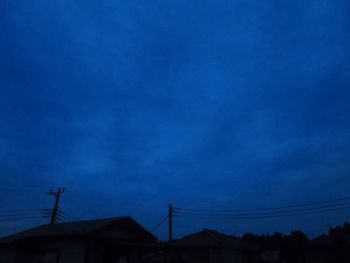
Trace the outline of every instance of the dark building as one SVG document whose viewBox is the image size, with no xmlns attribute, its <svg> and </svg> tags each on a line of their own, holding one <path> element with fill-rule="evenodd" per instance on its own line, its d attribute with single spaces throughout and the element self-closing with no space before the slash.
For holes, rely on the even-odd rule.
<svg viewBox="0 0 350 263">
<path fill-rule="evenodd" d="M 140 262 L 143 255 L 155 248 L 157 239 L 149 232 L 134 220 L 130 217 L 115 217 L 115 218 L 81 221 L 66 223 L 42 225 L 22 232 L 5 237 L 0 240 L 0 263 L 98 263 L 135 263 Z"/>
<path fill-rule="evenodd" d="M 310 241 L 305 250 L 305 255 L 306 263 L 350 263 L 350 236 L 348 236 L 347 240 L 342 240 L 342 242 L 333 238 L 328 235 L 324 234 Z"/>
<path fill-rule="evenodd" d="M 258 262 L 260 257 L 260 249 L 253 245 L 242 241 L 233 236 L 224 234 L 213 230 L 204 229 L 202 231 L 188 235 L 177 241 L 172 244 L 169 257 L 169 262 L 207 263 L 224 263 L 228 262 L 233 263 L 249 263 Z"/>
</svg>

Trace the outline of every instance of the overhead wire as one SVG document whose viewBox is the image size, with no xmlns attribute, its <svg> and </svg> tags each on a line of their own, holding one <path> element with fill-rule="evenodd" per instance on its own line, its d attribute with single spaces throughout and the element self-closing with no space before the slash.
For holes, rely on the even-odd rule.
<svg viewBox="0 0 350 263">
<path fill-rule="evenodd" d="M 13 213 L 18 212 L 29 212 L 38 211 L 42 211 L 45 209 L 0 209 L 0 213 L 8 213 L 6 212 L 10 213 L 15 212 Z"/>
<path fill-rule="evenodd" d="M 0 217 L 0 221 L 10 221 L 17 220 L 15 221 L 20 220 L 35 219 L 42 219 L 39 215 L 37 216 L 28 216 L 16 217 L 18 216 L 14 217 Z"/>
<path fill-rule="evenodd" d="M 176 214 L 183 215 L 194 215 L 209 216 L 214 215 L 218 217 L 223 216 L 221 217 L 230 216 L 234 217 L 237 216 L 263 216 L 270 215 L 289 214 L 306 212 L 319 211 L 334 209 L 346 209 L 350 207 L 350 202 L 346 203 L 341 203 L 332 205 L 318 206 L 306 208 L 294 209 L 288 209 L 276 211 L 268 211 L 262 212 L 261 210 L 258 212 L 253 212 L 237 213 L 229 212 L 231 213 L 213 212 L 202 212 L 188 211 L 184 211 L 178 210 L 180 211 Z"/>
<path fill-rule="evenodd" d="M 291 205 L 266 208 L 251 209 L 229 210 L 215 210 L 201 209 L 179 208 L 174 208 L 176 216 L 181 217 L 189 218 L 206 219 L 226 219 L 230 220 L 235 219 L 258 219 L 280 217 L 305 215 L 338 211 L 350 209 L 350 198 L 341 198 L 337 199 L 329 200 L 319 202 L 315 202 L 307 204 Z"/>
<path fill-rule="evenodd" d="M 0 209 L 0 218 L 4 218 L 6 216 L 13 216 L 22 217 L 26 215 L 35 215 L 48 217 L 53 209 Z M 20 191 L 24 189 L 31 190 L 34 192 L 54 188 L 53 186 L 45 185 L 41 185 L 19 184 L 3 184 L 0 186 L 0 190 L 11 191 Z M 96 212 L 96 209 L 86 209 L 76 202 L 77 198 L 76 197 L 70 200 L 69 204 L 78 209 L 85 211 L 86 215 L 92 215 L 99 217 Z M 68 218 L 67 213 L 61 210 L 58 211 L 58 216 Z M 71 212 L 69 217 L 77 220 L 82 218 L 73 216 L 71 216 Z M 80 185 L 86 187 L 89 185 Z M 38 213 L 36 215 L 34 211 Z M 74 192 L 69 192 L 73 193 L 74 196 Z M 73 205 L 72 202 L 70 202 L 73 201 Z"/>
<path fill-rule="evenodd" d="M 324 204 L 331 203 L 329 204 L 350 201 L 350 197 L 345 197 L 343 198 L 333 199 L 320 201 L 316 202 L 299 204 L 288 205 L 271 207 L 261 208 L 240 209 L 231 210 L 215 209 L 207 209 L 187 208 L 173 208 L 179 211 L 188 211 L 207 212 L 223 213 L 227 212 L 229 213 L 232 212 L 244 212 L 255 211 L 276 210 L 283 210 L 293 208 L 303 207 L 307 207 Z"/>
<path fill-rule="evenodd" d="M 22 217 L 35 216 L 39 216 L 43 214 L 43 211 L 39 209 L 24 209 L 22 210 L 18 209 L 14 209 L 12 210 L 0 210 L 0 218 L 15 217 Z"/>
<path fill-rule="evenodd" d="M 219 220 L 217 219 L 229 220 L 248 219 L 257 219 L 272 218 L 285 217 L 296 216 L 305 215 L 316 214 L 339 211 L 346 210 L 350 209 L 350 206 L 342 208 L 316 211 L 303 212 L 299 213 L 283 214 L 270 215 L 258 216 L 229 216 L 223 217 L 213 216 L 193 215 L 179 215 L 178 217 L 188 218 L 207 219 L 212 219 Z"/>
<path fill-rule="evenodd" d="M 341 198 L 333 199 L 309 203 L 299 204 L 295 204 L 280 206 L 260 208 L 240 209 L 233 209 L 229 210 L 225 209 L 210 209 L 186 208 L 178 208 L 174 207 L 174 216 L 181 217 L 202 219 L 251 219 L 268 218 L 290 216 L 295 216 L 322 213 L 340 211 L 350 209 L 350 197 L 345 197 Z M 19 218 L 22 217 L 30 216 L 39 214 L 40 209 L 14 209 L 10 210 L 0 210 L 0 218 L 5 218 L 10 216 Z M 9 184 L 0 186 L 0 189 L 18 190 L 23 188 L 28 189 L 44 189 L 51 188 L 50 186 L 38 185 L 19 185 Z M 77 199 L 73 199 L 73 205 L 70 201 L 71 205 L 85 211 L 87 216 L 87 214 L 93 214 L 97 217 L 96 209 L 91 210 L 81 206 L 80 203 L 74 202 Z M 168 217 L 167 215 L 155 228 L 154 231 L 162 225 Z M 66 216 L 65 212 L 61 212 L 61 216 Z"/>
<path fill-rule="evenodd" d="M 152 233 L 156 230 L 168 219 L 169 215 L 168 215 L 162 219 L 157 225 L 150 230 L 151 234 Z"/>
</svg>

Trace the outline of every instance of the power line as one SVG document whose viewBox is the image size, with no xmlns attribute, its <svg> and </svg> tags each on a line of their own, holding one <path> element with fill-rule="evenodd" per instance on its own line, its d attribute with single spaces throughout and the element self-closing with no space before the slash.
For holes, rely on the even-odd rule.
<svg viewBox="0 0 350 263">
<path fill-rule="evenodd" d="M 42 214 L 43 211 L 41 210 L 22 210 L 24 211 L 18 210 L 0 210 L 0 216 L 14 216 L 18 215 L 19 216 L 23 215 L 38 214 Z"/>
<path fill-rule="evenodd" d="M 319 210 L 298 212 L 280 213 L 271 214 L 253 215 L 255 214 L 247 215 L 217 215 L 213 214 L 209 215 L 190 213 L 179 213 L 177 217 L 188 218 L 205 219 L 226 220 L 252 219 L 276 218 L 280 217 L 284 217 L 297 216 L 315 214 L 333 212 L 346 210 L 350 209 L 350 205 L 348 206 L 338 207 L 323 209 Z"/>
<path fill-rule="evenodd" d="M 304 215 L 322 213 L 340 211 L 346 210 L 350 209 L 350 205 L 345 207 L 333 208 L 320 210 L 312 211 L 299 212 L 287 213 L 269 214 L 257 215 L 251 214 L 253 215 L 216 215 L 190 214 L 191 213 L 185 214 L 179 214 L 178 217 L 188 217 L 197 218 L 212 219 L 210 218 L 217 219 L 253 219 L 266 218 L 283 217 L 287 216 Z"/>
<path fill-rule="evenodd" d="M 67 215 L 68 214 L 60 209 L 58 209 L 58 213 L 63 215 Z"/>
<path fill-rule="evenodd" d="M 30 216 L 16 217 L 18 216 L 14 217 L 0 217 L 0 221 L 10 221 L 17 220 L 15 221 L 20 220 L 35 219 L 41 219 L 40 215 L 36 216 Z"/>
<path fill-rule="evenodd" d="M 33 210 L 35 211 L 22 211 L 14 212 L 16 211 L 11 212 L 7 211 L 0 211 L 0 216 L 3 215 L 21 215 L 36 214 L 40 214 L 44 211 L 37 210 Z"/>
<path fill-rule="evenodd" d="M 272 207 L 260 208 L 243 209 L 235 210 L 218 210 L 214 209 L 210 210 L 208 209 L 202 209 L 182 208 L 176 208 L 177 210 L 182 211 L 204 212 L 221 213 L 229 213 L 250 212 L 250 211 L 254 212 L 259 211 L 280 210 L 284 210 L 292 208 L 298 208 L 307 207 L 324 204 L 329 204 L 350 201 L 350 197 L 346 197 L 342 198 L 328 200 L 325 200 L 317 202 L 307 203 L 301 204 L 297 204 L 281 206 Z"/>
<path fill-rule="evenodd" d="M 179 217 L 185 218 L 202 219 L 227 220 L 259 219 L 296 216 L 307 215 L 340 211 L 346 210 L 350 209 L 350 197 L 344 197 L 346 198 L 341 198 L 310 203 L 304 204 L 289 205 L 264 208 L 251 209 L 229 210 L 210 210 L 206 209 L 184 208 L 174 208 L 174 214 Z"/>
<path fill-rule="evenodd" d="M 167 215 L 167 216 L 163 218 L 160 222 L 161 223 L 159 223 L 149 231 L 152 233 L 156 230 L 168 219 L 169 215 Z"/>
<path fill-rule="evenodd" d="M 232 213 L 204 212 L 196 212 L 188 211 L 184 210 L 184 211 L 180 210 L 179 209 L 177 213 L 181 215 L 193 215 L 206 216 L 227 217 L 232 217 L 259 216 L 266 216 L 284 214 L 290 214 L 308 212 L 317 211 L 328 210 L 326 209 L 349 208 L 350 206 L 350 202 L 346 202 L 348 203 L 342 203 L 330 205 L 318 206 L 306 208 L 292 209 L 288 209 L 276 211 L 254 212 L 237 213 L 230 212 Z"/>
<path fill-rule="evenodd" d="M 36 215 L 41 216 L 42 214 L 43 213 L 39 213 L 35 212 L 36 213 L 32 213 L 18 214 L 19 213 L 15 214 L 0 214 L 0 218 L 5 217 L 20 217 L 27 216 Z"/>
<path fill-rule="evenodd" d="M 10 213 L 15 212 L 13 213 L 18 212 L 29 212 L 38 211 L 42 211 L 42 209 L 2 209 L 1 208 L 0 213 L 5 213 L 9 212 Z"/>
</svg>

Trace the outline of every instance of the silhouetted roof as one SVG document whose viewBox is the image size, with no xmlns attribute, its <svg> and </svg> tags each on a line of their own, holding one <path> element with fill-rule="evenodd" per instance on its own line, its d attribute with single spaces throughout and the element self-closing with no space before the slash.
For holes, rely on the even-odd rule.
<svg viewBox="0 0 350 263">
<path fill-rule="evenodd" d="M 309 241 L 309 244 L 316 245 L 327 245 L 331 244 L 332 240 L 331 239 L 328 235 L 324 234 L 321 235 Z"/>
<path fill-rule="evenodd" d="M 151 241 L 156 241 L 156 237 L 154 236 L 130 217 L 124 216 L 122 217 L 117 217 L 102 219 L 78 221 L 72 222 L 40 225 L 40 226 L 23 231 L 0 239 L 0 243 L 7 243 L 19 241 L 32 238 L 57 237 L 80 236 L 107 237 L 122 240 L 137 240 L 139 239 Z"/>
<path fill-rule="evenodd" d="M 175 246 L 184 247 L 221 247 L 229 249 L 246 250 L 254 251 L 259 249 L 255 245 L 242 241 L 235 237 L 231 235 L 227 235 L 214 230 L 204 229 L 202 231 L 191 234 L 186 236 L 179 240 L 174 243 Z"/>
<path fill-rule="evenodd" d="M 306 245 L 307 248 L 321 249 L 330 248 L 337 246 L 337 245 L 334 241 L 329 235 L 323 234 L 309 241 Z"/>
</svg>

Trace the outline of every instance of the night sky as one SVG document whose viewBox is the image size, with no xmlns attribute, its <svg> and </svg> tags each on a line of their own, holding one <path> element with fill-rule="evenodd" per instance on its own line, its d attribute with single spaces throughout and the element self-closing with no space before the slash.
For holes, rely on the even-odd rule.
<svg viewBox="0 0 350 263">
<path fill-rule="evenodd" d="M 50 208 L 53 201 L 45 192 L 63 186 L 67 188 L 61 199 L 61 206 L 70 220 L 129 215 L 150 229 L 166 216 L 168 203 L 173 202 L 174 206 L 205 209 L 246 209 L 313 202 L 350 196 L 350 4 L 349 0 L 269 1 L 237 0 L 224 1 L 160 0 L 145 1 L 79 0 L 1 0 L 0 8 L 0 211 Z M 205 227 L 225 232 L 242 234 L 247 231 L 257 233 L 288 232 L 298 227 L 313 237 L 327 229 L 329 225 L 336 225 L 350 219 L 349 211 L 322 214 L 252 220 L 205 220 L 174 218 L 174 236 L 178 237 Z M 46 222 L 39 219 L 0 221 L 0 234 L 6 234 Z M 166 224 L 154 233 L 160 238 L 166 238 Z"/>
</svg>

